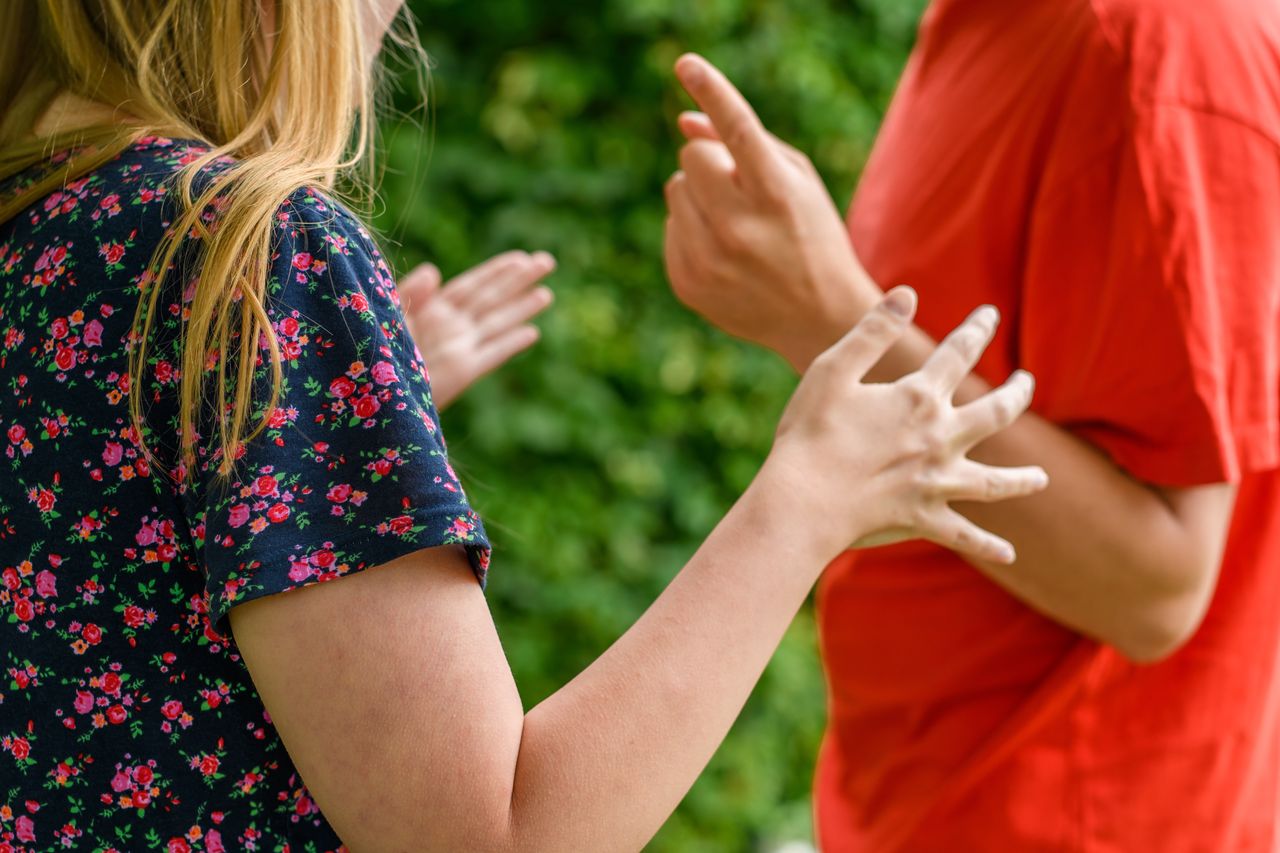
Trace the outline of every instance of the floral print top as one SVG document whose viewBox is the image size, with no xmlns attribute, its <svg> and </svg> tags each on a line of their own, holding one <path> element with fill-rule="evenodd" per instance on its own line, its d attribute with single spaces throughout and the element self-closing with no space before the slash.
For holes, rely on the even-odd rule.
<svg viewBox="0 0 1280 853">
<path fill-rule="evenodd" d="M 217 455 L 199 443 L 198 471 L 182 484 L 150 465 L 128 416 L 128 395 L 147 393 L 149 435 L 160 449 L 176 445 L 177 333 L 198 280 L 168 274 L 161 294 L 151 371 L 138 383 L 127 372 L 127 345 L 145 268 L 176 211 L 169 195 L 174 174 L 205 150 L 192 141 L 143 138 L 110 163 L 36 202 L 0 228 L 0 853 L 31 850 L 324 851 L 342 848 L 296 772 L 240 658 L 225 615 L 240 602 L 347 575 L 427 546 L 464 544 L 481 582 L 490 556 L 486 536 L 449 463 L 421 356 L 405 327 L 391 271 L 357 218 L 316 189 L 301 189 L 278 211 L 267 303 L 284 361 L 284 390 L 266 431 L 250 444 L 228 481 L 216 477 Z M 28 173 L 0 191 L 32 183 Z"/>
</svg>

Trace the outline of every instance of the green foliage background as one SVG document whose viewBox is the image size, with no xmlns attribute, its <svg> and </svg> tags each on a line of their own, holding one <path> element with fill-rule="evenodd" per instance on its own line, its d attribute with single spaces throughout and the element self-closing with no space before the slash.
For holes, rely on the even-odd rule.
<svg viewBox="0 0 1280 853">
<path fill-rule="evenodd" d="M 560 260 L 552 285 L 558 296 L 538 347 L 474 388 L 443 416 L 452 455 L 497 546 L 488 598 L 528 708 L 573 677 L 638 617 L 748 483 L 765 453 L 794 378 L 780 359 L 711 330 L 677 303 L 668 291 L 662 265 L 663 182 L 676 165 L 675 115 L 688 104 L 669 71 L 682 50 L 699 50 L 727 70 L 775 132 L 811 154 L 841 204 L 849 196 L 913 37 L 921 0 L 410 0 L 433 65 L 430 115 L 385 125 L 386 167 L 376 222 L 400 271 L 430 258 L 450 276 L 506 248 L 548 249 Z M 824 718 L 824 699 L 811 615 L 798 620 L 720 753 L 651 847 L 655 851 L 763 850 L 776 841 L 811 837 L 809 785 Z M 399 94 L 401 110 L 415 107 L 412 90 Z"/>
</svg>

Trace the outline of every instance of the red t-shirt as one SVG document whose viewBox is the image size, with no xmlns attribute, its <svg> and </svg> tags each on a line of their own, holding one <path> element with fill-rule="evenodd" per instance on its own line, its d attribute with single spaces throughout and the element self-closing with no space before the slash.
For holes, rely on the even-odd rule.
<svg viewBox="0 0 1280 853">
<path fill-rule="evenodd" d="M 856 249 L 873 277 L 884 284 L 911 283 L 921 292 L 921 328 L 940 337 L 982 301 L 1001 307 L 1005 322 L 977 372 L 994 384 L 1022 366 L 1039 378 L 1034 411 L 1097 446 L 1142 482 L 1172 486 L 1234 481 L 1239 490 L 1217 592 L 1202 626 L 1188 644 L 1162 663 L 1141 667 L 1031 609 L 949 552 L 923 543 L 844 555 L 829 567 L 818 596 L 821 637 L 830 690 L 830 724 L 817 775 L 816 810 L 821 842 L 827 852 L 907 850 L 1272 851 L 1280 844 L 1280 123 L 1280 3 L 1270 0 L 941 0 L 931 8 L 857 193 L 849 222 Z"/>
</svg>

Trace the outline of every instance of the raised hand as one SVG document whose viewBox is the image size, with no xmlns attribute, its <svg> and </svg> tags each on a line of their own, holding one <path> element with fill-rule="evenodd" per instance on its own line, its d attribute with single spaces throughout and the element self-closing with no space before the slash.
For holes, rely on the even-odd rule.
<svg viewBox="0 0 1280 853">
<path fill-rule="evenodd" d="M 676 75 L 704 112 L 682 114 L 679 124 L 688 141 L 680 151 L 680 168 L 667 183 L 666 263 L 673 290 L 682 302 L 728 332 L 776 350 L 801 370 L 820 352 L 841 336 L 882 295 L 858 263 L 838 210 L 809 159 L 767 131 L 747 101 L 719 71 L 702 57 L 690 54 L 677 61 Z"/>
<path fill-rule="evenodd" d="M 552 304 L 552 291 L 538 283 L 555 269 L 555 261 L 549 253 L 514 251 L 499 255 L 463 273 L 441 287 L 441 274 L 433 264 L 424 264 L 409 272 L 400 282 L 399 288 L 409 329 L 429 369 L 434 402 L 439 410 L 445 408 L 473 383 L 534 344 L 540 336 L 537 327 L 527 322 Z"/>
<path fill-rule="evenodd" d="M 1033 388 L 1031 375 L 1019 370 L 1003 386 L 959 408 L 951 402 L 957 386 L 970 371 L 992 339 L 999 317 L 990 305 L 977 310 L 936 348 L 924 367 L 892 383 L 864 384 L 860 380 L 906 330 L 917 304 L 914 291 L 901 286 L 893 290 L 844 337 L 813 361 L 782 417 L 773 448 L 763 468 L 773 485 L 795 496 L 796 512 L 814 513 L 826 521 L 833 549 L 881 544 L 911 538 L 925 538 L 979 560 L 1009 564 L 1015 558 L 1011 544 L 976 525 L 947 506 L 952 501 L 995 501 L 1032 494 L 1047 486 L 1047 474 L 1039 467 L 1002 468 L 980 464 L 965 457 L 972 447 L 1011 424 L 1030 404 Z"/>
</svg>

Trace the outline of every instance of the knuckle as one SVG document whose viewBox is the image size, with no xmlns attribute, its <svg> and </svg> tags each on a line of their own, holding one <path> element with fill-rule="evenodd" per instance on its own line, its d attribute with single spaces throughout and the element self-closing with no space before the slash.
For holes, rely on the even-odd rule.
<svg viewBox="0 0 1280 853">
<path fill-rule="evenodd" d="M 726 144 L 732 149 L 745 144 L 749 138 L 751 133 L 751 129 L 748 123 L 741 118 L 737 118 L 730 121 L 724 132 L 723 138 Z"/>
<path fill-rule="evenodd" d="M 1002 395 L 995 398 L 992 405 L 994 415 L 997 422 L 1002 425 L 1006 425 L 1012 422 L 1016 417 L 1018 410 L 1014 400 Z"/>
<path fill-rule="evenodd" d="M 906 386 L 908 401 L 918 422 L 923 423 L 933 423 L 940 419 L 943 406 L 942 402 L 932 388 L 918 382 L 912 382 Z M 930 435 L 931 440 L 941 441 L 941 435 L 935 432 Z"/>
<path fill-rule="evenodd" d="M 945 435 L 939 430 L 927 430 L 922 437 L 922 447 L 925 458 L 936 461 L 943 459 L 947 456 L 950 449 L 950 443 Z"/>
<path fill-rule="evenodd" d="M 941 490 L 941 478 L 935 468 L 927 466 L 917 471 L 912 479 L 915 490 L 927 497 L 936 497 Z"/>
<path fill-rule="evenodd" d="M 966 328 L 955 333 L 952 344 L 954 349 L 958 350 L 962 355 L 971 356 L 977 352 L 983 343 L 983 334 L 975 328 Z"/>
<path fill-rule="evenodd" d="M 985 475 L 985 492 L 987 496 L 994 499 L 998 499 L 1006 496 L 1010 491 L 1010 482 L 997 473 L 990 472 Z"/>
<path fill-rule="evenodd" d="M 970 550 L 976 543 L 976 538 L 970 529 L 963 526 L 958 526 L 952 531 L 951 540 L 955 548 L 959 550 Z"/>
<path fill-rule="evenodd" d="M 694 140 L 686 143 L 680 149 L 678 153 L 678 160 L 682 169 L 687 172 L 695 168 L 701 160 L 701 147 L 698 140 Z"/>
<path fill-rule="evenodd" d="M 889 324 L 883 313 L 878 311 L 868 314 L 859 324 L 861 336 L 871 338 L 880 338 L 889 334 L 890 330 Z"/>
<path fill-rule="evenodd" d="M 750 238 L 744 225 L 736 220 L 729 220 L 717 232 L 724 246 L 734 252 L 740 252 L 746 250 L 750 245 Z"/>
<path fill-rule="evenodd" d="M 758 196 L 771 206 L 780 207 L 786 206 L 791 196 L 790 188 L 783 180 L 770 180 L 761 183 L 757 191 Z"/>
</svg>

